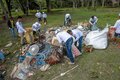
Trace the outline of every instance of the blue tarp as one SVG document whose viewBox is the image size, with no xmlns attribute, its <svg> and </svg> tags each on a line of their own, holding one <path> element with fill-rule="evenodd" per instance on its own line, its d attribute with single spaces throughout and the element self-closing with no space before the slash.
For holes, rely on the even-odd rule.
<svg viewBox="0 0 120 80">
<path fill-rule="evenodd" d="M 4 53 L 0 51 L 0 60 L 4 60 L 5 58 L 4 54 L 2 54 Z"/>
</svg>

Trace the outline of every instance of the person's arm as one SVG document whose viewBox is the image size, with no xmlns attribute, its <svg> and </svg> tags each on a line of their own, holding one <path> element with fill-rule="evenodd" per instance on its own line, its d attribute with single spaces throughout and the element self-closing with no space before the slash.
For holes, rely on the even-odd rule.
<svg viewBox="0 0 120 80">
<path fill-rule="evenodd" d="M 117 20 L 113 27 L 116 28 L 118 26 L 118 22 Z"/>
<path fill-rule="evenodd" d="M 56 35 L 57 39 L 58 40 L 61 45 L 62 43 L 62 41 L 58 35 Z"/>
<path fill-rule="evenodd" d="M 75 40 L 76 42 L 79 38 L 79 35 L 77 34 L 76 33 Z"/>
<path fill-rule="evenodd" d="M 36 26 L 32 25 L 32 30 L 35 31 L 36 31 L 35 27 Z"/>
<path fill-rule="evenodd" d="M 94 24 L 90 21 L 92 20 L 90 17 L 89 22 L 92 26 Z"/>
<path fill-rule="evenodd" d="M 97 16 L 96 18 L 95 16 L 95 20 L 94 24 L 96 24 L 98 20 Z"/>
</svg>

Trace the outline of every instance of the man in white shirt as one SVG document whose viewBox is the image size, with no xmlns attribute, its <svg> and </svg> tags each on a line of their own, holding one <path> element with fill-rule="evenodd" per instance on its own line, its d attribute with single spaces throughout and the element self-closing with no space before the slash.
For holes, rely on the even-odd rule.
<svg viewBox="0 0 120 80">
<path fill-rule="evenodd" d="M 98 18 L 95 16 L 91 16 L 91 19 L 90 17 L 89 22 L 91 26 L 91 30 L 94 31 L 92 30 L 97 30 L 98 28 L 96 24 L 97 24 Z"/>
<path fill-rule="evenodd" d="M 32 26 L 33 33 L 34 37 L 37 33 L 40 33 L 41 24 L 39 22 L 35 22 Z"/>
<path fill-rule="evenodd" d="M 67 32 L 75 37 L 75 43 L 79 43 L 78 48 L 81 53 L 82 45 L 83 33 L 77 28 L 78 29 L 68 30 Z"/>
<path fill-rule="evenodd" d="M 72 47 L 73 39 L 71 35 L 64 31 L 59 32 L 61 31 L 58 29 L 55 31 L 56 36 L 58 40 L 61 45 L 64 43 L 67 51 L 67 57 L 70 59 L 71 63 L 69 64 L 74 64 L 74 60 L 72 51 Z"/>
<path fill-rule="evenodd" d="M 47 23 L 47 14 L 44 12 L 43 11 L 42 17 L 44 21 L 45 26 Z"/>
<path fill-rule="evenodd" d="M 35 15 L 38 19 L 39 23 L 42 19 L 42 15 L 39 11 L 38 9 L 37 12 Z"/>
<path fill-rule="evenodd" d="M 115 30 L 116 28 L 115 33 L 115 37 L 119 37 L 120 39 L 120 15 L 119 13 L 119 18 L 116 22 L 114 26 Z"/>
<path fill-rule="evenodd" d="M 66 15 L 65 13 L 65 18 L 64 25 L 66 26 L 70 26 L 71 24 L 71 16 L 68 12 Z"/>
<path fill-rule="evenodd" d="M 18 16 L 17 20 L 16 25 L 19 35 L 21 38 L 21 43 L 23 46 L 24 42 L 24 34 L 26 31 L 23 27 L 22 21 L 22 17 L 20 16 Z"/>
</svg>

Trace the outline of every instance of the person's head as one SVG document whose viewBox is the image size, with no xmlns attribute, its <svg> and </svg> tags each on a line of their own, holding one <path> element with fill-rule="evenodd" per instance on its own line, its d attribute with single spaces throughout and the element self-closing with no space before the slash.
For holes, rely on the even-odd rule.
<svg viewBox="0 0 120 80">
<path fill-rule="evenodd" d="M 36 11 L 39 12 L 39 10 Z"/>
<path fill-rule="evenodd" d="M 10 20 L 13 20 L 13 17 L 11 15 Z"/>
<path fill-rule="evenodd" d="M 17 20 L 21 22 L 22 21 L 22 17 L 20 16 L 18 16 Z"/>
<path fill-rule="evenodd" d="M 74 35 L 73 34 L 71 30 L 67 30 L 67 34 L 68 32 L 70 35 Z"/>
<path fill-rule="evenodd" d="M 94 16 L 91 16 L 92 19 L 94 19 Z"/>
</svg>

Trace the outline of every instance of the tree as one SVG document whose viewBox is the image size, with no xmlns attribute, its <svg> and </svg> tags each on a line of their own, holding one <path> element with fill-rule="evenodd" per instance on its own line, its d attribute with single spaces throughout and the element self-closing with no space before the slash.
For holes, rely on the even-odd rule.
<svg viewBox="0 0 120 80">
<path fill-rule="evenodd" d="M 92 0 L 92 7 L 95 8 L 95 0 Z"/>
<path fill-rule="evenodd" d="M 28 16 L 29 4 L 29 0 L 16 0 L 24 14 L 26 14 Z"/>
<path fill-rule="evenodd" d="M 13 16 L 11 14 L 11 0 L 5 0 L 8 11 L 9 16 Z"/>
<path fill-rule="evenodd" d="M 6 21 L 7 23 L 8 21 L 8 13 L 6 8 L 2 0 L 0 0 L 1 7 L 5 15 Z"/>
<path fill-rule="evenodd" d="M 51 5 L 50 0 L 46 0 L 46 2 L 47 12 L 50 12 L 51 10 Z"/>
<path fill-rule="evenodd" d="M 102 6 L 103 8 L 105 4 L 105 0 L 102 0 Z"/>
</svg>

